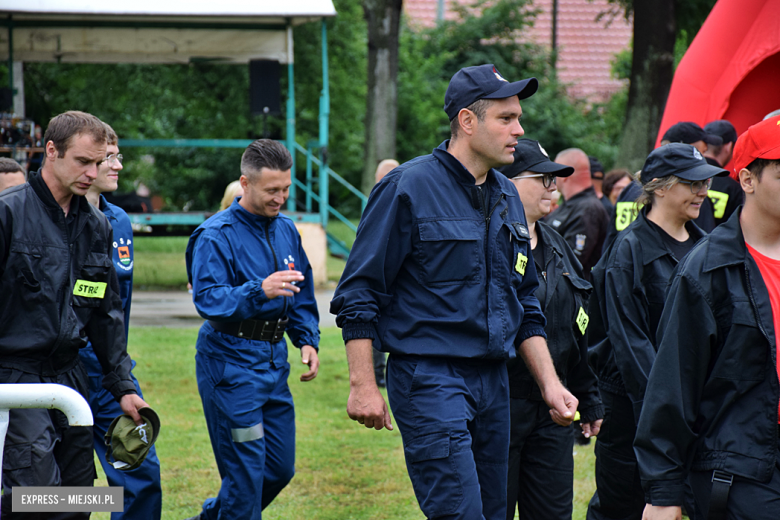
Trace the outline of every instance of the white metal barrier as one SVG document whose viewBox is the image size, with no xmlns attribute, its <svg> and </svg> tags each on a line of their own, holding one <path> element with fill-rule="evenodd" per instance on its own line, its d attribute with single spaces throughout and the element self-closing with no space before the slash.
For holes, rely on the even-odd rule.
<svg viewBox="0 0 780 520">
<path fill-rule="evenodd" d="M 65 414 L 70 426 L 93 426 L 93 418 L 90 407 L 84 398 L 76 391 L 64 385 L 45 383 L 39 384 L 0 384 L 0 484 L 2 480 L 2 462 L 4 444 L 9 422 L 9 409 L 30 408 L 37 408 L 56 409 Z"/>
</svg>

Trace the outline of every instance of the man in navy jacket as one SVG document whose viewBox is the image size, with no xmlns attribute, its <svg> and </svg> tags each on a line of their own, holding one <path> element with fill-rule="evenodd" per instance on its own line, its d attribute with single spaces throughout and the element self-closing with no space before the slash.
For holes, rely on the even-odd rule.
<svg viewBox="0 0 780 520">
<path fill-rule="evenodd" d="M 387 406 L 374 381 L 371 345 L 389 353 L 387 381 L 389 400 L 402 435 L 408 471 L 421 509 L 428 518 L 497 519 L 505 517 L 509 423 L 508 383 L 505 362 L 519 350 L 538 382 L 555 421 L 565 425 L 571 422 L 578 402 L 559 382 L 545 342 L 544 317 L 534 293 L 538 285 L 523 208 L 512 182 L 492 168 L 512 163 L 517 139 L 522 136 L 520 101 L 537 91 L 536 78 L 510 83 L 491 65 L 464 68 L 452 78 L 445 97 L 445 110 L 451 122 L 452 138 L 427 155 L 403 164 L 383 179 L 372 191 L 348 263 L 331 305 L 345 340 L 350 373 L 349 417 L 372 429 L 392 428 Z"/>
<path fill-rule="evenodd" d="M 289 195 L 292 159 L 288 151 L 277 141 L 262 139 L 252 143 L 242 155 L 240 181 L 244 195 L 197 228 L 189 242 L 186 255 L 188 273 L 193 287 L 193 300 L 200 315 L 209 320 L 201 327 L 197 341 L 196 374 L 205 416 L 222 483 L 218 496 L 205 501 L 202 512 L 194 518 L 205 520 L 226 519 L 261 520 L 261 513 L 293 477 L 295 452 L 295 421 L 292 397 L 287 382 L 290 369 L 284 332 L 301 352 L 302 361 L 310 369 L 300 377 L 303 382 L 316 378 L 319 364 L 317 350 L 319 340 L 318 317 L 311 266 L 303 249 L 300 236 L 291 219 L 279 213 Z"/>
</svg>

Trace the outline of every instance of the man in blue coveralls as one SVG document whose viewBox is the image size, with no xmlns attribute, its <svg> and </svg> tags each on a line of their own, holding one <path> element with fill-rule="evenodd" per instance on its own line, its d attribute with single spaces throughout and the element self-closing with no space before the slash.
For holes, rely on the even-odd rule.
<svg viewBox="0 0 780 520">
<path fill-rule="evenodd" d="M 553 419 L 562 426 L 570 424 L 578 403 L 559 381 L 545 342 L 545 320 L 534 292 L 538 286 L 524 210 L 512 182 L 492 168 L 511 164 L 518 138 L 522 136 L 520 101 L 537 91 L 536 78 L 510 83 L 491 65 L 464 68 L 453 76 L 446 93 L 444 109 L 450 120 L 452 138 L 428 154 L 401 165 L 376 185 L 370 196 L 347 265 L 331 305 L 345 340 L 350 373 L 350 392 L 347 408 L 350 418 L 372 429 L 392 428 L 387 406 L 377 387 L 372 369 L 372 345 L 389 354 L 387 377 L 388 397 L 403 438 L 407 467 L 419 505 L 428 519 L 505 519 L 506 511 L 508 456 L 510 423 L 508 383 L 505 361 L 520 353 L 538 382 Z"/>
<path fill-rule="evenodd" d="M 139 467 L 129 471 L 116 470 L 105 458 L 106 448 L 104 436 L 113 419 L 123 413 L 119 405 L 110 393 L 102 387 L 103 374 L 91 343 L 78 353 L 89 375 L 89 401 L 94 419 L 93 433 L 95 450 L 102 465 L 110 486 L 122 486 L 124 490 L 124 512 L 112 512 L 112 520 L 159 520 L 161 516 L 162 496 L 160 477 L 160 463 L 153 445 L 145 460 Z M 104 123 L 107 135 L 106 159 L 99 165 L 96 178 L 86 195 L 87 200 L 95 207 L 103 211 L 113 229 L 113 260 L 119 283 L 124 319 L 125 334 L 128 335 L 133 278 L 133 240 L 131 223 L 125 211 L 115 205 L 108 203 L 102 193 L 111 192 L 117 190 L 119 173 L 123 169 L 122 156 L 119 152 L 117 134 L 109 125 Z M 138 381 L 131 373 L 138 395 L 143 398 Z"/>
<path fill-rule="evenodd" d="M 245 195 L 195 229 L 187 248 L 187 268 L 193 288 L 193 300 L 200 315 L 207 319 L 198 333 L 196 361 L 197 380 L 212 445 L 222 482 L 218 496 L 205 501 L 202 512 L 193 518 L 205 520 L 227 519 L 260 520 L 262 512 L 294 476 L 295 422 L 292 397 L 287 382 L 290 369 L 284 332 L 301 352 L 302 362 L 310 369 L 300 377 L 303 382 L 316 378 L 319 365 L 317 351 L 319 338 L 318 317 L 312 272 L 298 232 L 291 219 L 279 213 L 290 193 L 292 158 L 284 146 L 273 140 L 261 139 L 252 143 L 242 155 L 240 184 Z"/>
</svg>

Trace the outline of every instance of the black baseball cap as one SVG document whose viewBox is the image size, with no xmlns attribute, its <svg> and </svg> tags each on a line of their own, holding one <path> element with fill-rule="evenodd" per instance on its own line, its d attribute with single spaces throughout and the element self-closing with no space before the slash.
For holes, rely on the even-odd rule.
<svg viewBox="0 0 780 520">
<path fill-rule="evenodd" d="M 668 141 L 671 143 L 680 143 L 691 144 L 701 140 L 708 144 L 719 146 L 723 144 L 723 140 L 719 136 L 710 134 L 704 131 L 698 124 L 691 122 L 679 122 L 668 129 L 662 138 L 662 141 Z"/>
<path fill-rule="evenodd" d="M 690 181 L 701 181 L 722 174 L 726 170 L 709 164 L 697 149 L 690 144 L 678 143 L 670 143 L 654 150 L 648 155 L 640 174 L 640 179 L 643 185 L 654 179 L 674 175 L 682 179 Z"/>
<path fill-rule="evenodd" d="M 510 165 L 502 167 L 499 171 L 511 179 L 526 171 L 530 171 L 536 173 L 551 173 L 558 177 L 568 177 L 574 172 L 574 168 L 553 162 L 549 158 L 549 156 L 542 146 L 537 141 L 529 139 L 519 139 L 514 154 L 514 162 Z"/>
<path fill-rule="evenodd" d="M 595 178 L 595 172 L 602 172 L 602 177 L 597 178 L 603 180 L 604 168 L 601 162 L 594 156 L 589 156 L 590 169 L 591 177 Z"/>
<path fill-rule="evenodd" d="M 735 143 L 738 137 L 737 133 L 733 125 L 727 120 L 716 120 L 705 125 L 703 130 L 708 134 L 715 135 L 721 138 L 723 143 Z"/>
<path fill-rule="evenodd" d="M 493 64 L 487 64 L 478 66 L 466 67 L 458 71 L 451 79 L 446 92 L 444 110 L 451 122 L 457 116 L 461 109 L 466 108 L 480 99 L 501 99 L 516 96 L 520 99 L 528 98 L 538 90 L 538 82 L 536 78 L 531 78 L 511 83 L 501 76 Z"/>
</svg>

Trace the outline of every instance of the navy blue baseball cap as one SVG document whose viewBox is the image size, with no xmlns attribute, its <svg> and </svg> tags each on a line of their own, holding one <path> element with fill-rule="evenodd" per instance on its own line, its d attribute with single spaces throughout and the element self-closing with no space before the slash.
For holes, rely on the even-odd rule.
<svg viewBox="0 0 780 520">
<path fill-rule="evenodd" d="M 574 172 L 574 168 L 553 162 L 547 153 L 537 140 L 526 139 L 519 139 L 514 154 L 514 163 L 503 167 L 499 171 L 511 179 L 526 171 L 537 173 L 547 173 L 552 174 L 558 177 L 568 177 Z"/>
<path fill-rule="evenodd" d="M 502 76 L 493 64 L 487 64 L 478 66 L 466 67 L 458 71 L 451 79 L 445 95 L 445 102 L 444 109 L 450 121 L 456 118 L 461 109 L 466 108 L 480 99 L 501 99 L 516 96 L 520 99 L 528 98 L 538 90 L 538 82 L 536 78 L 531 78 L 511 83 Z"/>
<path fill-rule="evenodd" d="M 670 143 L 654 150 L 648 155 L 640 174 L 641 184 L 646 184 L 654 179 L 674 175 L 682 179 L 690 181 L 701 181 L 722 174 L 726 170 L 709 164 L 697 149 L 690 144 L 678 143 Z"/>
</svg>

